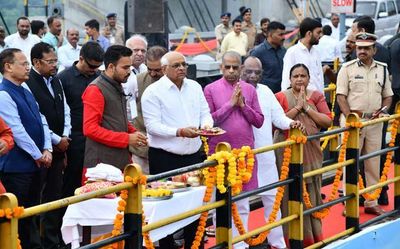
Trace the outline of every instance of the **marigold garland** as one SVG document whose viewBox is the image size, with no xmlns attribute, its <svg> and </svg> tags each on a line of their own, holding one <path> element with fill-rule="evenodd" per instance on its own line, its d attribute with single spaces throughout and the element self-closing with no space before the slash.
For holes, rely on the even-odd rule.
<svg viewBox="0 0 400 249">
<path fill-rule="evenodd" d="M 203 169 L 203 174 L 205 178 L 206 189 L 205 194 L 203 198 L 203 203 L 207 203 L 211 201 L 213 189 L 216 179 L 215 180 L 216 174 L 216 168 L 214 167 L 210 167 Z M 208 211 L 206 211 L 201 214 L 199 221 L 199 224 L 196 231 L 195 238 L 192 244 L 191 249 L 198 249 L 201 243 L 202 237 L 203 239 L 207 219 L 208 217 Z"/>
<path fill-rule="evenodd" d="M 21 217 L 21 216 L 24 212 L 24 207 L 20 206 L 20 207 L 18 206 L 11 209 L 11 208 L 0 209 L 0 218 L 6 217 L 4 218 L 8 219 L 17 218 Z"/>
<path fill-rule="evenodd" d="M 387 180 L 387 176 L 389 172 L 394 152 L 390 151 L 386 153 L 386 158 L 379 183 L 381 183 Z M 395 145 L 395 140 L 397 135 L 397 131 L 399 123 L 398 119 L 394 120 L 390 129 L 391 135 L 391 139 L 389 143 L 389 147 L 394 147 Z M 379 189 L 375 189 L 372 193 L 365 193 L 361 195 L 368 201 L 376 200 L 380 196 L 382 189 L 383 188 L 377 188 Z M 362 176 L 359 173 L 359 180 L 358 184 L 360 190 L 365 189 L 365 188 Z"/>
<path fill-rule="evenodd" d="M 9 219 L 17 218 L 21 217 L 24 212 L 24 207 L 22 206 L 18 206 L 11 209 L 11 208 L 0 209 L 0 218 L 6 217 L 4 218 Z M 19 238 L 17 237 L 17 249 L 22 249 L 21 242 Z M 16 235 L 18 236 L 18 234 Z"/>
<path fill-rule="evenodd" d="M 333 95 L 331 106 L 331 116 L 332 120 L 334 119 L 335 115 L 335 110 L 334 112 L 335 107 L 336 95 L 336 90 L 333 90 L 331 94 Z M 332 88 L 336 89 L 336 84 L 332 83 L 330 83 L 328 87 L 332 89 Z M 331 128 L 333 124 L 333 123 L 332 121 Z"/>
<path fill-rule="evenodd" d="M 209 155 L 209 151 L 208 138 L 204 136 L 202 136 L 200 137 L 203 143 L 204 151 L 207 156 Z"/>
<path fill-rule="evenodd" d="M 268 223 L 272 223 L 276 221 L 277 215 L 280 209 L 281 201 L 282 201 L 285 189 L 285 185 L 277 188 L 277 192 L 273 206 L 272 211 L 269 216 Z M 286 146 L 284 152 L 283 156 L 283 160 L 281 170 L 281 175 L 279 180 L 282 181 L 287 179 L 289 171 L 289 167 L 291 155 L 291 150 L 290 146 Z M 232 214 L 234 223 L 237 229 L 241 235 L 245 234 L 246 232 L 239 214 L 236 203 L 232 203 Z M 264 231 L 254 238 L 249 238 L 244 241 L 251 246 L 258 245 L 265 241 L 266 238 L 270 231 Z M 305 138 L 298 139 L 294 135 L 294 141 L 301 143 L 307 139 Z"/>
<path fill-rule="evenodd" d="M 336 170 L 336 172 L 332 188 L 331 193 L 327 201 L 328 202 L 330 202 L 336 199 L 337 194 L 340 184 L 340 179 L 343 173 L 343 168 L 341 167 Z M 342 142 L 342 145 L 339 154 L 338 162 L 340 163 L 345 161 L 346 152 L 348 139 L 350 132 L 345 130 Z M 313 207 L 310 200 L 309 194 L 307 190 L 305 182 L 303 182 L 303 199 L 305 206 L 309 209 Z M 319 211 L 313 212 L 312 215 L 313 217 L 318 219 L 322 219 L 328 216 L 329 215 L 330 207 L 323 209 Z M 360 122 L 349 122 L 351 123 L 346 123 L 346 127 L 361 128 L 362 128 L 362 123 Z"/>
<path fill-rule="evenodd" d="M 234 149 L 230 152 L 226 151 L 220 151 L 208 156 L 207 160 L 216 160 L 218 164 L 214 167 L 209 167 L 202 170 L 203 175 L 205 179 L 206 189 L 205 195 L 202 202 L 206 203 L 211 200 L 214 184 L 221 193 L 225 193 L 227 189 L 225 185 L 225 165 L 227 162 L 228 166 L 227 179 L 228 183 L 231 187 L 232 194 L 236 195 L 240 193 L 242 189 L 243 182 L 248 182 L 251 178 L 255 161 L 254 154 L 249 146 L 244 146 L 240 149 Z M 203 212 L 200 217 L 195 238 L 191 247 L 191 249 L 198 249 L 204 234 L 206 223 L 208 216 L 208 212 Z M 202 138 L 205 149 L 209 147 L 206 145 L 206 140 Z M 247 164 L 246 161 L 246 156 L 247 158 Z"/>
<path fill-rule="evenodd" d="M 115 217 L 114 222 L 113 229 L 111 233 L 113 237 L 120 235 L 122 229 L 124 216 L 123 214 L 125 210 L 126 206 L 126 202 L 128 198 L 128 190 L 123 190 L 120 192 L 120 196 L 121 200 L 118 201 L 118 205 L 117 210 L 118 212 Z M 147 181 L 147 177 L 144 175 L 140 175 L 139 177 L 133 178 L 130 176 L 125 176 L 124 180 L 126 181 L 124 182 L 131 182 L 134 184 L 146 185 Z M 145 245 L 147 249 L 153 249 L 155 248 L 151 240 L 148 232 L 143 232 L 143 238 L 145 242 Z M 118 245 L 115 243 L 109 246 L 108 249 L 116 249 Z M 142 225 L 145 225 L 145 218 L 143 210 L 142 213 Z"/>
</svg>

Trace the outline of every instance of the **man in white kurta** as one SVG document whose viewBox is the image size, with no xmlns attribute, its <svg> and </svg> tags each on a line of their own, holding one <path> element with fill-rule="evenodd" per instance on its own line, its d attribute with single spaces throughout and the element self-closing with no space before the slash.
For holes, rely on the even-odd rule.
<svg viewBox="0 0 400 249">
<path fill-rule="evenodd" d="M 292 120 L 286 116 L 281 106 L 268 86 L 261 84 L 257 84 L 261 78 L 262 72 L 262 64 L 258 58 L 250 56 L 245 60 L 241 79 L 255 86 L 260 106 L 264 116 L 264 122 L 261 128 L 253 128 L 253 131 L 255 139 L 255 148 L 257 148 L 273 144 L 272 133 L 272 124 L 276 127 L 285 130 L 291 127 L 301 127 L 301 123 L 297 121 Z M 258 170 L 257 175 L 259 187 L 265 186 L 272 183 L 279 181 L 274 151 L 270 151 L 265 153 L 257 154 L 256 157 L 258 165 Z M 268 236 L 268 242 L 272 248 L 286 248 L 286 246 L 281 225 L 271 230 Z M 277 191 L 276 187 L 275 189 L 260 193 L 264 208 L 264 214 L 267 221 L 272 209 Z M 277 220 L 281 219 L 281 212 L 279 211 L 277 215 Z"/>
</svg>

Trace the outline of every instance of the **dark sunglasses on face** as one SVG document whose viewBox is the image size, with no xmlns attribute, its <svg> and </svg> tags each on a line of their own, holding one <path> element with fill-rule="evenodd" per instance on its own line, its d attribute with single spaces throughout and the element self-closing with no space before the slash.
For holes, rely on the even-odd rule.
<svg viewBox="0 0 400 249">
<path fill-rule="evenodd" d="M 100 67 L 101 65 L 102 64 L 96 65 L 92 64 L 87 61 L 89 60 L 84 59 L 85 63 L 87 64 L 89 68 L 94 69 L 96 69 Z"/>
<path fill-rule="evenodd" d="M 230 70 L 232 68 L 234 70 L 238 70 L 239 69 L 239 65 L 224 65 L 224 67 L 226 70 Z"/>
</svg>

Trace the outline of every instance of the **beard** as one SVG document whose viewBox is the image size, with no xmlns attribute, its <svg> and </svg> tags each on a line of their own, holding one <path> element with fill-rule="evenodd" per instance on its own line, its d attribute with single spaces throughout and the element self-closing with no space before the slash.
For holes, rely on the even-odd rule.
<svg viewBox="0 0 400 249">
<path fill-rule="evenodd" d="M 319 43 L 319 39 L 318 39 L 314 37 L 312 37 L 310 41 L 310 44 L 313 45 L 318 45 Z"/>
</svg>

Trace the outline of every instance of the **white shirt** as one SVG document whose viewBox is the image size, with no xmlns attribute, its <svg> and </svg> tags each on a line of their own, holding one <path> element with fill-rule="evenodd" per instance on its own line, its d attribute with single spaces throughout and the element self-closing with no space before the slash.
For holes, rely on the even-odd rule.
<svg viewBox="0 0 400 249">
<path fill-rule="evenodd" d="M 332 31 L 331 36 L 338 41 L 340 40 L 340 25 L 339 23 L 337 27 L 334 27 L 332 23 L 330 21 L 329 26 L 331 27 Z"/>
<path fill-rule="evenodd" d="M 141 101 L 145 127 L 147 131 L 150 147 L 162 149 L 171 153 L 182 155 L 188 155 L 197 152 L 201 146 L 201 141 L 199 137 L 193 138 L 188 138 L 176 137 L 178 128 L 195 127 L 213 126 L 213 121 L 208 104 L 203 93 L 201 86 L 195 81 L 185 78 L 180 90 L 167 76 L 163 76 L 161 79 L 147 87 L 142 96 Z"/>
<path fill-rule="evenodd" d="M 78 60 L 79 60 L 80 50 L 81 50 L 81 46 L 77 45 L 75 49 L 70 43 L 66 43 L 68 44 L 62 46 L 58 48 L 57 55 L 58 55 L 59 65 L 64 67 L 65 68 L 71 67 L 73 63 L 74 62 Z"/>
<path fill-rule="evenodd" d="M 142 63 L 139 67 L 139 69 L 134 68 L 132 65 L 131 70 L 132 71 L 125 84 L 121 84 L 124 91 L 125 95 L 127 95 L 127 104 L 128 120 L 131 121 L 137 116 L 136 97 L 137 99 L 138 94 L 137 75 L 139 74 L 147 71 L 147 67 L 146 65 Z"/>
<path fill-rule="evenodd" d="M 335 60 L 337 57 L 341 61 L 343 61 L 341 53 L 340 45 L 339 41 L 332 37 L 327 35 L 323 35 L 319 40 L 319 44 L 315 46 L 318 50 L 320 54 L 320 60 L 323 62 L 331 62 Z"/>
<path fill-rule="evenodd" d="M 32 47 L 36 44 L 42 41 L 38 37 L 29 33 L 26 39 L 21 38 L 20 34 L 17 32 L 6 37 L 4 41 L 5 41 L 5 47 L 8 48 L 17 48 L 21 50 L 27 58 L 28 62 L 31 63 L 30 55 Z"/>
<path fill-rule="evenodd" d="M 316 90 L 323 93 L 324 86 L 324 82 L 322 66 L 319 52 L 313 45 L 310 50 L 303 44 L 299 41 L 297 44 L 289 48 L 286 53 L 283 60 L 284 64 L 283 66 L 282 79 L 281 89 L 286 90 L 290 85 L 290 69 L 296 64 L 300 63 L 304 64 L 308 67 L 310 74 L 310 82 L 307 89 Z"/>
<path fill-rule="evenodd" d="M 255 148 L 274 144 L 273 143 L 272 132 L 272 124 L 277 127 L 283 130 L 286 130 L 290 128 L 290 123 L 294 121 L 285 115 L 284 111 L 271 90 L 266 85 L 258 84 L 256 90 L 260 106 L 264 116 L 264 124 L 258 129 L 253 126 L 253 131 L 255 139 Z M 259 187 L 261 187 L 270 184 L 279 180 L 276 164 L 275 155 L 274 151 L 270 151 L 265 153 L 257 154 L 258 169 L 257 174 Z M 276 193 L 276 188 L 271 190 L 262 193 L 262 194 L 275 195 Z"/>
</svg>

